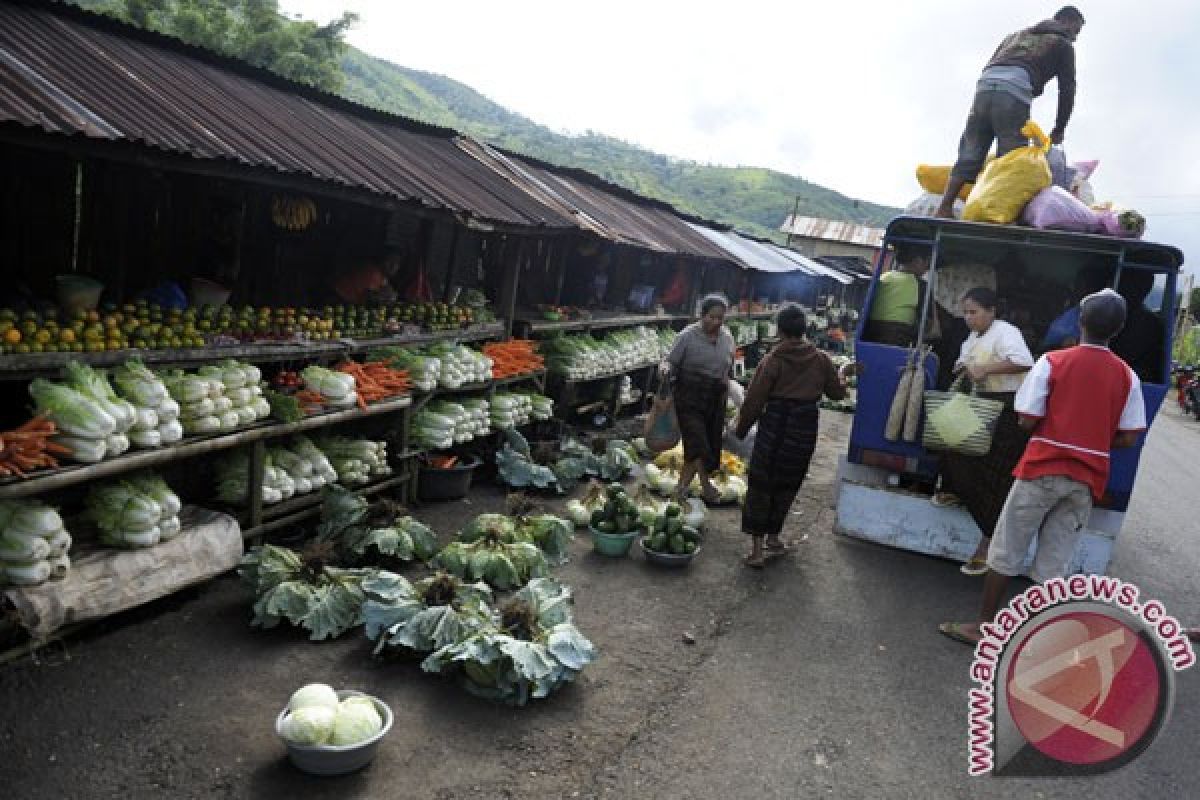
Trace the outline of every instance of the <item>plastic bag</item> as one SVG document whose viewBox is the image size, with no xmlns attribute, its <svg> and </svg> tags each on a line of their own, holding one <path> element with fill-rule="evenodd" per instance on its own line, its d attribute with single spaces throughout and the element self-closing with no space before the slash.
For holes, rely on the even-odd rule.
<svg viewBox="0 0 1200 800">
<path fill-rule="evenodd" d="M 679 443 L 681 436 L 672 396 L 668 395 L 657 397 L 645 424 L 644 435 L 647 447 L 656 452 L 661 452 L 672 449 Z"/>
<path fill-rule="evenodd" d="M 1074 173 L 1072 167 L 1068 166 L 1066 155 L 1062 147 L 1056 145 L 1051 147 L 1047 153 L 1047 161 L 1050 167 L 1053 185 L 1069 190 L 1071 185 Z"/>
<path fill-rule="evenodd" d="M 1055 185 L 1041 191 L 1027 204 L 1020 218 L 1024 224 L 1041 229 L 1049 229 L 1089 233 L 1096 230 L 1098 214 L 1067 190 Z"/>
<path fill-rule="evenodd" d="M 934 217 L 941 203 L 941 195 L 930 192 L 924 192 L 910 203 L 904 210 L 904 214 L 909 216 Z M 955 218 L 961 218 L 962 211 L 964 206 L 964 200 L 956 198 L 953 205 L 953 213 Z"/>
<path fill-rule="evenodd" d="M 1011 151 L 987 166 L 967 200 L 963 215 L 963 220 L 1001 224 L 1011 224 L 1017 220 L 1025 206 L 1039 192 L 1052 184 L 1052 174 L 1045 155 L 1051 143 L 1036 123 L 1029 121 L 1021 130 L 1022 134 L 1034 140 L 1034 144 Z"/>
<path fill-rule="evenodd" d="M 922 189 L 937 196 L 939 200 L 946 190 L 952 167 L 948 165 L 939 166 L 923 164 L 918 164 L 916 171 L 917 180 Z M 968 182 L 959 192 L 958 199 L 965 202 L 972 190 L 974 184 Z M 985 168 L 994 160 L 994 156 L 989 156 L 985 163 Z"/>
<path fill-rule="evenodd" d="M 1096 223 L 1096 232 L 1105 235 L 1124 238 L 1141 238 L 1145 232 L 1146 222 L 1144 216 L 1133 210 L 1104 209 L 1095 211 Z"/>
</svg>

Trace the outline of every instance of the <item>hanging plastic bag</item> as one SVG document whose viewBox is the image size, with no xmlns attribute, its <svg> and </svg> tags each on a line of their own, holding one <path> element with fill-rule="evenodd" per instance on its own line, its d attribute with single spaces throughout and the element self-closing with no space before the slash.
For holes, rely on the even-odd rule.
<svg viewBox="0 0 1200 800">
<path fill-rule="evenodd" d="M 1024 224 L 1041 229 L 1048 229 L 1088 233 L 1096 231 L 1098 214 L 1064 188 L 1054 185 L 1041 191 L 1028 204 L 1022 212 L 1021 219 Z"/>
<path fill-rule="evenodd" d="M 672 449 L 680 442 L 681 435 L 669 381 L 665 378 L 662 378 L 650 413 L 644 427 L 643 436 L 649 449 L 657 453 Z"/>
<path fill-rule="evenodd" d="M 1025 207 L 1036 194 L 1052 184 L 1052 175 L 1046 156 L 1051 142 L 1038 125 L 1031 120 L 1021 130 L 1022 134 L 1034 140 L 1034 144 L 1011 151 L 987 165 L 967 200 L 963 215 L 964 220 L 997 224 L 1010 224 L 1016 221 Z"/>
</svg>

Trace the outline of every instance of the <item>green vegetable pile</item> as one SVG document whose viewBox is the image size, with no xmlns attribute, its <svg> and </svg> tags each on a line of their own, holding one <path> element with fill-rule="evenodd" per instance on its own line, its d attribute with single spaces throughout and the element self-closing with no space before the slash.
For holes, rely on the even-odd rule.
<svg viewBox="0 0 1200 800">
<path fill-rule="evenodd" d="M 600 533 L 625 534 L 634 532 L 640 528 L 640 517 L 638 508 L 620 484 L 614 483 L 609 485 L 605 491 L 606 497 L 604 504 L 593 512 L 590 519 L 590 526 Z"/>
<path fill-rule="evenodd" d="M 677 555 L 689 555 L 695 552 L 700 542 L 700 535 L 697 529 L 686 524 L 682 507 L 678 503 L 669 502 L 661 515 L 656 515 L 647 526 L 648 533 L 642 545 L 647 549 L 659 553 Z"/>
</svg>

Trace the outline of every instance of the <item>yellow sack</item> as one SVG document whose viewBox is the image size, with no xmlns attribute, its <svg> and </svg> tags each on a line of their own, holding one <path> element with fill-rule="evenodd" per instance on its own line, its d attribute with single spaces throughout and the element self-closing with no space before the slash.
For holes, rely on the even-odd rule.
<svg viewBox="0 0 1200 800">
<path fill-rule="evenodd" d="M 917 181 L 926 192 L 938 195 L 944 194 L 953 167 L 947 165 L 939 166 L 924 164 L 918 164 L 916 171 Z M 968 183 L 963 186 L 958 195 L 958 199 L 965 201 L 968 197 L 974 184 Z M 985 163 L 985 167 L 994 160 L 994 156 L 989 156 Z"/>
<path fill-rule="evenodd" d="M 1022 134 L 1034 140 L 1035 144 L 1013 150 L 994 161 L 985 168 L 967 200 L 962 216 L 963 220 L 999 224 L 1010 224 L 1016 221 L 1027 204 L 1040 191 L 1052 185 L 1052 174 L 1046 156 L 1052 142 L 1032 119 L 1021 130 Z"/>
</svg>

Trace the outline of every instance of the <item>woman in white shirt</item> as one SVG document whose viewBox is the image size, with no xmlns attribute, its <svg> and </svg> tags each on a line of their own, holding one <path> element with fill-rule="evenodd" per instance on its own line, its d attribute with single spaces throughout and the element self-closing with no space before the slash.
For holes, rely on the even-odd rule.
<svg viewBox="0 0 1200 800">
<path fill-rule="evenodd" d="M 979 395 L 1003 401 L 1006 406 L 997 423 L 989 453 L 985 456 L 944 455 L 942 461 L 943 491 L 934 496 L 934 503 L 941 506 L 963 503 L 981 530 L 982 536 L 974 554 L 961 569 L 967 575 L 981 575 L 987 572 L 986 557 L 992 534 L 1013 480 L 1012 473 L 1024 450 L 1029 435 L 1020 429 L 1013 405 L 1015 395 L 1034 360 L 1020 330 L 1011 324 L 996 318 L 997 297 L 995 291 L 984 287 L 977 287 L 966 292 L 962 302 L 963 318 L 971 332 L 962 345 L 955 367 L 956 374 L 965 374 Z"/>
</svg>

